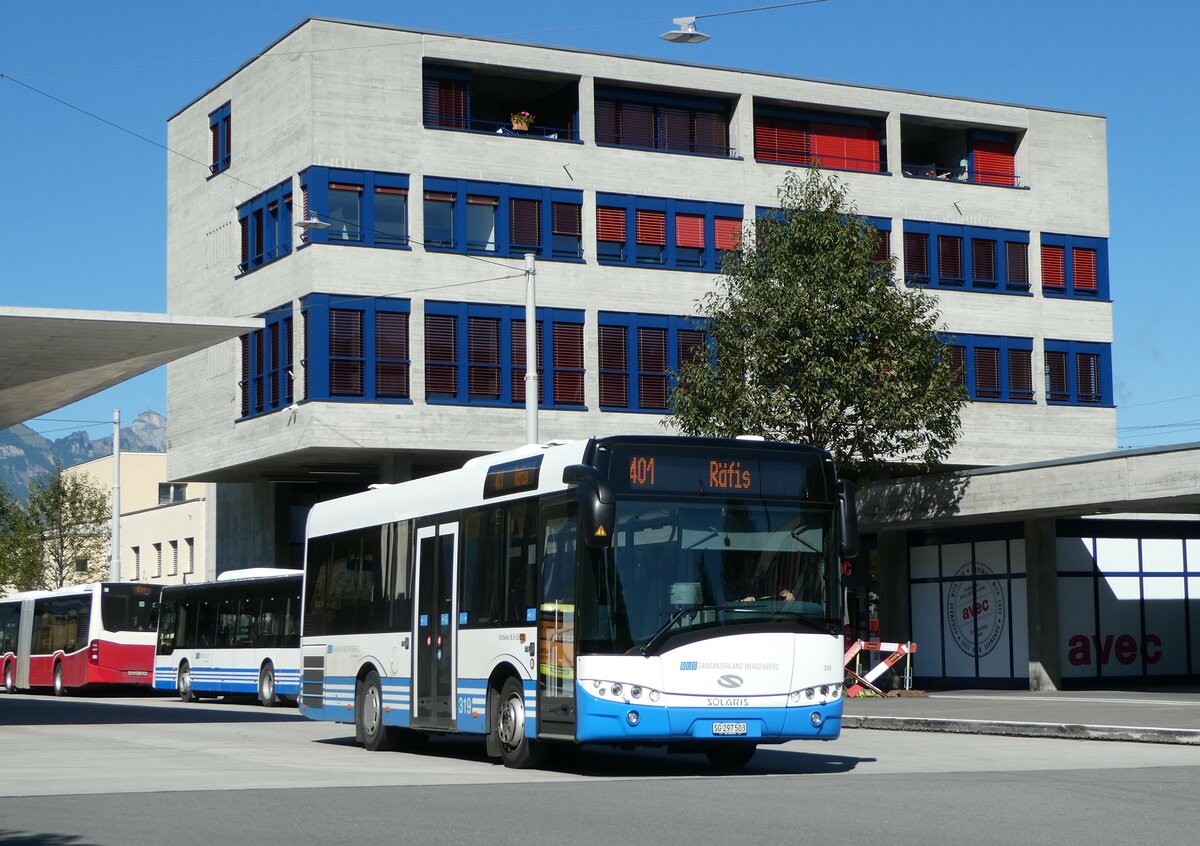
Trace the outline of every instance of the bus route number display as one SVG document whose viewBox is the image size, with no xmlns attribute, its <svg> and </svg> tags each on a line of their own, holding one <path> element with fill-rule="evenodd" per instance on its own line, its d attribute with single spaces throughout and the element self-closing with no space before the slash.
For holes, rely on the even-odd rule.
<svg viewBox="0 0 1200 846">
<path fill-rule="evenodd" d="M 667 487 L 675 488 L 680 486 L 671 483 L 670 477 L 682 471 L 693 473 L 700 477 L 704 488 L 714 491 L 749 491 L 755 489 L 756 483 L 753 470 L 740 460 L 732 460 L 698 456 L 693 459 L 671 462 L 667 468 L 668 478 L 664 480 Z M 658 456 L 647 456 L 634 454 L 629 457 L 628 475 L 630 486 L 632 490 L 656 488 L 660 476 L 657 465 Z"/>
</svg>

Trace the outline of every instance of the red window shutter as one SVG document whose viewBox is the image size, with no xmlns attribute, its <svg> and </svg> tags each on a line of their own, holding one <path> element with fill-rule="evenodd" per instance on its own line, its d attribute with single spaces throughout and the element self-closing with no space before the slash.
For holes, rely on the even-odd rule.
<svg viewBox="0 0 1200 846">
<path fill-rule="evenodd" d="M 707 354 L 706 333 L 702 330 L 678 330 L 677 335 L 677 355 L 680 368 L 685 364 L 696 362 L 703 362 Z"/>
<path fill-rule="evenodd" d="M 877 173 L 880 169 L 880 144 L 878 131 L 871 127 L 846 127 L 846 169 Z"/>
<path fill-rule="evenodd" d="M 553 337 L 554 387 L 553 401 L 557 405 L 584 405 L 584 374 L 583 325 L 575 323 L 563 323 L 555 322 L 552 327 Z"/>
<path fill-rule="evenodd" d="M 755 155 L 757 160 L 807 166 L 810 160 L 810 137 L 807 129 L 803 123 L 784 119 L 770 118 L 759 118 L 755 128 Z"/>
<path fill-rule="evenodd" d="M 375 356 L 376 362 L 376 396 L 389 398 L 409 398 L 409 360 L 408 313 L 376 312 Z"/>
<path fill-rule="evenodd" d="M 627 329 L 619 326 L 600 326 L 598 333 L 598 346 L 600 375 L 600 405 L 610 407 L 629 408 L 628 382 Z"/>
<path fill-rule="evenodd" d="M 958 236 L 951 236 L 939 235 L 937 239 L 938 243 L 938 274 L 940 280 L 961 280 L 963 276 L 962 259 L 962 238 Z"/>
<path fill-rule="evenodd" d="M 595 135 L 597 143 L 606 144 L 619 144 L 618 117 L 616 105 L 612 100 L 596 99 L 595 104 Z"/>
<path fill-rule="evenodd" d="M 929 235 L 925 233 L 913 233 L 905 232 L 904 237 L 904 268 L 906 276 L 928 279 L 929 275 L 928 250 Z"/>
<path fill-rule="evenodd" d="M 1099 355 L 1091 353 L 1076 353 L 1076 376 L 1077 398 L 1080 403 L 1100 403 Z"/>
<path fill-rule="evenodd" d="M 878 234 L 878 240 L 876 250 L 874 257 L 874 261 L 884 263 L 891 259 L 890 230 L 877 230 Z"/>
<path fill-rule="evenodd" d="M 1013 286 L 1028 287 L 1029 282 L 1028 261 L 1028 245 L 1024 243 L 1012 242 L 1006 242 L 1005 246 L 1006 254 L 1006 282 Z"/>
<path fill-rule="evenodd" d="M 973 144 L 973 160 L 975 181 L 981 183 L 1011 186 L 1015 186 L 1015 176 L 1013 142 L 1009 141 L 991 141 L 976 139 Z"/>
<path fill-rule="evenodd" d="M 821 167 L 865 171 L 879 171 L 879 143 L 878 130 L 869 127 L 812 122 L 809 128 L 811 135 L 811 152 L 813 159 L 818 161 Z"/>
<path fill-rule="evenodd" d="M 694 151 L 703 154 L 729 156 L 729 133 L 728 118 L 725 114 L 716 112 L 696 111 L 693 116 L 694 128 Z"/>
<path fill-rule="evenodd" d="M 1094 293 L 1097 289 L 1097 273 L 1096 250 L 1088 248 L 1072 248 L 1073 287 L 1075 291 L 1083 291 Z"/>
<path fill-rule="evenodd" d="M 637 332 L 638 354 L 638 375 L 639 407 L 646 409 L 667 409 L 667 403 L 667 333 L 665 329 L 651 328 L 639 328 Z"/>
<path fill-rule="evenodd" d="M 552 202 L 552 234 L 559 235 L 581 236 L 582 232 L 581 225 L 582 206 L 576 203 Z"/>
<path fill-rule="evenodd" d="M 626 214 L 624 209 L 607 207 L 597 207 L 597 216 L 598 240 L 621 242 L 626 241 Z"/>
<path fill-rule="evenodd" d="M 645 105 L 623 102 L 620 106 L 618 143 L 623 146 L 629 146 L 651 148 L 656 147 L 655 117 L 653 107 Z"/>
<path fill-rule="evenodd" d="M 1027 350 L 1009 349 L 1007 353 L 1008 366 L 1009 398 L 1016 400 L 1029 400 L 1033 398 L 1031 351 Z"/>
<path fill-rule="evenodd" d="M 667 150 L 684 151 L 693 151 L 692 122 L 690 111 L 685 110 L 662 107 L 659 110 L 659 119 L 660 147 Z"/>
<path fill-rule="evenodd" d="M 427 191 L 423 194 L 426 201 L 439 202 L 455 202 L 456 197 L 454 193 L 445 192 Z"/>
<path fill-rule="evenodd" d="M 499 203 L 498 197 L 479 195 L 468 195 L 466 201 L 468 205 L 478 205 L 498 207 Z"/>
<path fill-rule="evenodd" d="M 995 257 L 996 241 L 988 239 L 972 239 L 971 243 L 972 255 L 972 278 L 981 281 L 996 281 L 996 266 Z"/>
<path fill-rule="evenodd" d="M 329 342 L 330 358 L 330 394 L 336 396 L 363 396 L 363 354 L 364 348 L 363 325 L 363 312 L 358 310 L 330 309 L 330 338 Z"/>
<path fill-rule="evenodd" d="M 468 357 L 468 391 L 471 396 L 498 399 L 500 395 L 500 330 L 498 318 L 469 317 L 467 329 Z"/>
<path fill-rule="evenodd" d="M 717 250 L 735 250 L 740 249 L 742 233 L 742 219 L 715 217 L 714 221 L 715 235 L 715 245 Z"/>
<path fill-rule="evenodd" d="M 767 118 L 757 118 L 754 129 L 755 149 L 755 157 L 757 161 L 774 162 L 780 161 L 779 137 L 778 130 L 773 119 Z"/>
<path fill-rule="evenodd" d="M 952 369 L 955 375 L 955 382 L 960 387 L 966 387 L 965 370 L 965 347 L 956 345 L 950 347 L 951 353 L 951 363 Z"/>
<path fill-rule="evenodd" d="M 526 362 L 525 330 L 526 321 L 518 319 L 511 321 L 510 328 L 512 399 L 514 403 L 524 404 L 526 396 L 525 388 Z M 535 346 L 536 368 L 538 375 L 538 403 L 543 402 L 545 394 L 544 385 L 544 362 L 542 332 L 543 322 L 538 320 L 535 329 Z"/>
<path fill-rule="evenodd" d="M 330 182 L 328 186 L 330 190 L 336 190 L 352 192 L 362 193 L 364 189 L 362 185 Z"/>
<path fill-rule="evenodd" d="M 457 342 L 457 318 L 452 315 L 425 315 L 426 396 L 455 396 L 458 391 Z"/>
<path fill-rule="evenodd" d="M 1043 244 L 1041 249 L 1042 283 L 1044 288 L 1065 289 L 1065 263 L 1064 248 L 1060 246 Z"/>
<path fill-rule="evenodd" d="M 540 200 L 510 198 L 510 243 L 514 246 L 527 246 L 536 247 L 541 245 L 541 220 Z"/>
<path fill-rule="evenodd" d="M 405 188 L 382 186 L 376 186 L 374 190 L 378 194 L 382 194 L 406 196 L 409 191 Z"/>
<path fill-rule="evenodd" d="M 676 245 L 682 247 L 704 248 L 704 227 L 705 219 L 704 215 L 684 214 L 676 214 Z"/>
<path fill-rule="evenodd" d="M 1066 352 L 1060 351 L 1045 351 L 1046 388 L 1048 401 L 1064 402 L 1070 400 L 1070 392 L 1068 378 L 1068 357 Z"/>
<path fill-rule="evenodd" d="M 635 214 L 636 226 L 636 240 L 638 244 L 659 245 L 665 245 L 666 241 L 665 228 L 665 212 L 642 210 L 638 209 Z"/>
<path fill-rule="evenodd" d="M 975 396 L 981 398 L 1000 398 L 999 361 L 999 352 L 998 348 L 977 347 L 974 351 L 975 383 Z"/>
<path fill-rule="evenodd" d="M 241 356 L 241 379 L 240 383 L 241 403 L 241 417 L 249 416 L 250 402 L 250 334 L 240 336 Z"/>
</svg>

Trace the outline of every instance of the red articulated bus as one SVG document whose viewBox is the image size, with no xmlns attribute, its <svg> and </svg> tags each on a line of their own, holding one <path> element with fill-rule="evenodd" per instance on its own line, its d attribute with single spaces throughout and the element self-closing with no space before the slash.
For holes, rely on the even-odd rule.
<svg viewBox="0 0 1200 846">
<path fill-rule="evenodd" d="M 50 687 L 57 696 L 88 685 L 151 685 L 156 637 L 157 608 L 161 587 L 135 583 L 95 583 L 65 587 L 59 590 L 21 593 L 0 599 L 0 668 L 5 692 Z"/>
</svg>

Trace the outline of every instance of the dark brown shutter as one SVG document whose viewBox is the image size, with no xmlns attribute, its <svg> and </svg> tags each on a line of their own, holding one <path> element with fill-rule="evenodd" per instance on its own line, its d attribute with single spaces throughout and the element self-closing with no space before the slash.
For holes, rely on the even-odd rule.
<svg viewBox="0 0 1200 846">
<path fill-rule="evenodd" d="M 375 354 L 376 362 L 376 396 L 390 398 L 408 398 L 410 389 L 409 380 L 409 360 L 408 313 L 376 312 Z"/>
<path fill-rule="evenodd" d="M 971 243 L 972 255 L 972 279 L 983 281 L 996 281 L 996 268 L 995 257 L 996 241 L 988 239 L 972 239 Z"/>
<path fill-rule="evenodd" d="M 250 338 L 252 333 L 240 336 L 241 360 L 241 379 L 240 384 L 241 392 L 241 417 L 249 416 L 250 402 Z"/>
<path fill-rule="evenodd" d="M 625 327 L 615 326 L 599 326 L 598 344 L 600 375 L 600 402 L 602 406 L 625 408 L 629 408 L 628 378 L 627 331 Z"/>
<path fill-rule="evenodd" d="M 619 144 L 619 137 L 618 114 L 615 102 L 598 98 L 595 102 L 595 132 L 596 142 L 602 144 Z"/>
<path fill-rule="evenodd" d="M 427 396 L 456 396 L 458 391 L 457 342 L 457 318 L 452 315 L 427 315 L 424 320 L 425 336 L 425 376 Z"/>
<path fill-rule="evenodd" d="M 553 399 L 555 405 L 584 405 L 584 373 L 583 324 L 555 322 L 552 327 L 553 337 L 554 388 Z"/>
<path fill-rule="evenodd" d="M 1028 259 L 1028 245 L 1024 243 L 1012 242 L 1006 242 L 1005 246 L 1006 254 L 1006 281 L 1010 286 L 1028 288 L 1029 282 Z"/>
<path fill-rule="evenodd" d="M 1076 353 L 1076 377 L 1077 399 L 1079 403 L 1100 403 L 1100 390 L 1099 355 L 1092 353 Z"/>
<path fill-rule="evenodd" d="M 1068 378 L 1068 360 L 1067 353 L 1062 351 L 1045 351 L 1046 387 L 1048 401 L 1065 402 L 1070 399 L 1070 390 Z"/>
<path fill-rule="evenodd" d="M 498 318 L 469 317 L 467 329 L 468 357 L 468 390 L 471 397 L 500 399 L 500 330 Z"/>
<path fill-rule="evenodd" d="M 511 360 L 513 364 L 511 390 L 514 404 L 524 404 L 526 396 L 525 391 L 526 360 L 525 333 L 526 321 L 519 319 L 511 322 L 510 330 Z M 536 321 L 535 346 L 536 365 L 538 377 L 538 403 L 542 403 L 545 395 L 544 384 L 544 363 L 542 333 L 542 321 Z"/>
<path fill-rule="evenodd" d="M 905 232 L 904 237 L 904 269 L 906 277 L 915 278 L 925 282 L 929 277 L 928 252 L 928 244 L 929 236 L 925 233 L 913 233 Z"/>
<path fill-rule="evenodd" d="M 531 199 L 510 198 L 510 246 L 515 247 L 539 247 L 541 243 L 541 237 L 540 201 Z"/>
<path fill-rule="evenodd" d="M 979 398 L 995 399 L 1000 397 L 999 362 L 999 348 L 977 347 L 974 351 L 975 381 L 975 395 Z"/>
<path fill-rule="evenodd" d="M 1031 400 L 1033 396 L 1031 350 L 1008 349 L 1009 399 L 1018 400 Z"/>
<path fill-rule="evenodd" d="M 729 156 L 729 125 L 727 115 L 722 113 L 698 111 L 694 115 L 694 152 L 710 155 Z"/>
<path fill-rule="evenodd" d="M 582 205 L 576 203 L 552 202 L 552 232 L 556 235 L 582 236 L 581 224 Z"/>
<path fill-rule="evenodd" d="M 363 326 L 363 312 L 359 310 L 339 309 L 330 309 L 330 395 L 335 396 L 363 397 L 363 360 L 364 349 Z"/>
<path fill-rule="evenodd" d="M 637 329 L 638 351 L 638 376 L 639 406 L 644 409 L 667 409 L 667 331 L 663 329 L 642 327 Z"/>
<path fill-rule="evenodd" d="M 961 280 L 963 276 L 962 255 L 962 237 L 956 236 L 938 235 L 937 239 L 938 251 L 938 272 L 939 280 Z"/>
</svg>

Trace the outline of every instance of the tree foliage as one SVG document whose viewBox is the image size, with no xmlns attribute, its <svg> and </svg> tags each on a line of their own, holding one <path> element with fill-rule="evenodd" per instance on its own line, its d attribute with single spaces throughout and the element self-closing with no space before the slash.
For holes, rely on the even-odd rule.
<svg viewBox="0 0 1200 846">
<path fill-rule="evenodd" d="M 30 486 L 27 504 L 23 505 L 12 497 L 0 498 L 0 542 L 3 560 L 0 583 L 12 585 L 16 589 L 55 589 L 66 585 L 100 580 L 107 576 L 109 542 L 111 534 L 111 500 L 106 488 L 80 474 L 66 473 L 57 464 L 54 470 L 35 479 Z"/>
<path fill-rule="evenodd" d="M 682 363 L 672 401 L 674 416 L 663 422 L 690 434 L 721 436 L 756 435 L 769 439 L 811 443 L 831 451 L 844 474 L 863 477 L 894 461 L 929 469 L 945 457 L 958 438 L 960 410 L 966 399 L 946 347 L 938 336 L 940 317 L 933 298 L 921 290 L 894 285 L 895 260 L 878 261 L 879 233 L 859 216 L 835 176 L 825 176 L 815 168 L 802 175 L 790 171 L 779 193 L 781 208 L 777 218 L 760 219 L 752 241 L 727 257 L 717 288 L 699 301 L 715 354 Z"/>
</svg>

